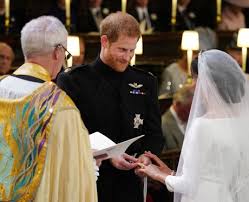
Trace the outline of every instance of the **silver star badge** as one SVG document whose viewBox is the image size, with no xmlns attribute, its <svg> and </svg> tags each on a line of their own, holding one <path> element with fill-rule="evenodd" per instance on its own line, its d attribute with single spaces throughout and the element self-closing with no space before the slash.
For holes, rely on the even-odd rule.
<svg viewBox="0 0 249 202">
<path fill-rule="evenodd" d="M 143 125 L 143 119 L 140 118 L 140 114 L 135 114 L 134 121 L 134 128 L 139 128 L 140 125 Z"/>
</svg>

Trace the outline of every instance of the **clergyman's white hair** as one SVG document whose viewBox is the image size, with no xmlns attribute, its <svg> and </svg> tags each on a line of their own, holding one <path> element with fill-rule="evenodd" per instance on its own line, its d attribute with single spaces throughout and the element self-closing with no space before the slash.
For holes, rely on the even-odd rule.
<svg viewBox="0 0 249 202">
<path fill-rule="evenodd" d="M 48 53 L 52 51 L 56 45 L 61 44 L 65 46 L 66 46 L 68 33 L 65 27 L 60 20 L 55 17 L 51 16 L 41 16 L 26 23 L 21 32 L 21 44 L 23 53 L 25 57 L 26 58 L 32 55 L 40 55 Z"/>
</svg>

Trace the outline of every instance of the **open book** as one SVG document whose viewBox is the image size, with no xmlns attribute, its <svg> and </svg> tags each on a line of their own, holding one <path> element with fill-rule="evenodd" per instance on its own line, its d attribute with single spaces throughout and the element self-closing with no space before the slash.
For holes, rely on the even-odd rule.
<svg viewBox="0 0 249 202">
<path fill-rule="evenodd" d="M 114 157 L 119 156 L 124 153 L 125 153 L 126 149 L 134 142 L 139 139 L 143 137 L 144 135 L 139 136 L 125 141 L 117 144 L 115 143 L 110 139 L 104 135 L 98 132 L 97 132 L 90 134 L 90 138 L 91 148 L 96 151 L 93 152 L 93 156 L 97 159 L 98 158 L 104 158 L 106 159 Z"/>
</svg>

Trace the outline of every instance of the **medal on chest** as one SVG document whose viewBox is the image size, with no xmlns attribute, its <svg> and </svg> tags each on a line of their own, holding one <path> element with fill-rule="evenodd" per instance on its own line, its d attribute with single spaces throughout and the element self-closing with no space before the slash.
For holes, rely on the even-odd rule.
<svg viewBox="0 0 249 202">
<path fill-rule="evenodd" d="M 133 83 L 129 83 L 128 85 L 133 89 L 130 90 L 130 94 L 140 95 L 144 95 L 147 94 L 140 89 L 143 87 L 143 84 L 139 84 L 135 82 Z"/>
<path fill-rule="evenodd" d="M 134 121 L 134 128 L 137 128 L 138 129 L 140 125 L 143 125 L 143 119 L 140 118 L 141 115 L 139 114 L 135 114 Z"/>
</svg>

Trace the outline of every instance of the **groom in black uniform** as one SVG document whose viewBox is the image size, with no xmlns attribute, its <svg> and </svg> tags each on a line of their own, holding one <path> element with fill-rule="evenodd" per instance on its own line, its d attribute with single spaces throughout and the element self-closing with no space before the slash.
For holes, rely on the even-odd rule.
<svg viewBox="0 0 249 202">
<path fill-rule="evenodd" d="M 90 133 L 98 131 L 107 136 L 115 142 L 118 143 L 140 135 L 145 135 L 144 137 L 130 146 L 124 155 L 102 162 L 100 169 L 100 176 L 98 180 L 98 192 L 99 202 L 143 202 L 141 179 L 136 171 L 136 162 L 147 164 L 151 163 L 149 159 L 143 155 L 144 151 L 150 151 L 154 153 L 159 154 L 163 146 L 163 138 L 161 130 L 161 121 L 158 103 L 157 85 L 157 81 L 155 77 L 148 73 L 129 66 L 130 61 L 134 54 L 137 42 L 140 36 L 139 23 L 130 15 L 119 12 L 110 15 L 103 20 L 100 26 L 101 50 L 99 57 L 91 64 L 79 66 L 61 74 L 58 79 L 58 84 L 73 100 L 80 111 L 83 120 Z M 134 158 L 135 154 L 137 158 Z"/>
</svg>

